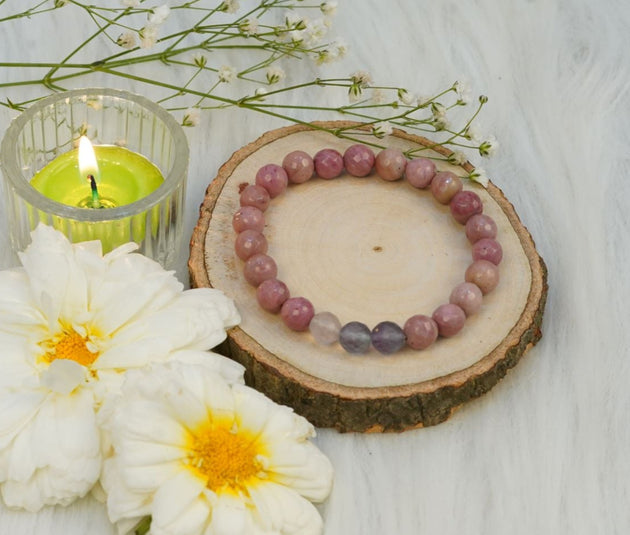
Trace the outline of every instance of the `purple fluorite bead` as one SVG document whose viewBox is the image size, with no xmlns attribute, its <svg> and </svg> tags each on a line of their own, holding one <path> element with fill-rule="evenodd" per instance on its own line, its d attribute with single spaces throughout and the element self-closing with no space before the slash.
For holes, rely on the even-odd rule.
<svg viewBox="0 0 630 535">
<path fill-rule="evenodd" d="M 357 321 L 353 321 L 348 323 L 342 327 L 339 336 L 339 341 L 344 350 L 353 354 L 361 354 L 365 353 L 369 350 L 371 343 L 371 333 L 367 325 Z"/>
<path fill-rule="evenodd" d="M 332 179 L 338 176 L 342 173 L 344 164 L 342 155 L 337 151 L 333 149 L 323 149 L 315 154 L 314 159 L 315 172 L 320 178 L 327 179 Z"/>
<path fill-rule="evenodd" d="M 333 314 L 329 312 L 322 312 L 314 315 L 309 325 L 309 329 L 312 335 L 317 342 L 323 345 L 329 345 L 338 341 L 341 327 L 339 319 Z"/>
<path fill-rule="evenodd" d="M 356 144 L 349 147 L 345 152 L 343 156 L 344 165 L 348 173 L 353 176 L 360 177 L 367 176 L 371 172 L 375 162 L 375 156 L 373 151 L 367 146 L 360 144 Z"/>
<path fill-rule="evenodd" d="M 383 321 L 374 327 L 371 334 L 371 342 L 376 350 L 383 354 L 391 354 L 396 352 L 404 346 L 406 341 L 406 336 L 402 329 L 396 323 L 389 321 Z"/>
</svg>

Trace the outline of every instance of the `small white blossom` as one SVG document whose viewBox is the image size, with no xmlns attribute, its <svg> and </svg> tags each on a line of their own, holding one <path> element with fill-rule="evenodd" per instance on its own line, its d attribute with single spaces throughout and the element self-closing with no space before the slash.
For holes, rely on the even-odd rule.
<svg viewBox="0 0 630 535">
<path fill-rule="evenodd" d="M 469 174 L 468 178 L 472 181 L 477 183 L 481 185 L 485 188 L 489 185 L 489 180 L 485 173 L 484 169 L 477 167 Z"/>
<path fill-rule="evenodd" d="M 358 84 L 361 88 L 365 88 L 372 84 L 372 78 L 369 72 L 365 71 L 356 71 L 355 73 L 351 74 L 351 78 L 354 83 Z"/>
<path fill-rule="evenodd" d="M 264 87 L 260 87 L 255 90 L 255 99 L 259 101 L 263 101 L 268 92 Z"/>
<path fill-rule="evenodd" d="M 256 35 L 259 30 L 259 20 L 256 18 L 248 18 L 240 27 L 242 32 L 249 36 Z"/>
<path fill-rule="evenodd" d="M 139 0 L 121 0 L 121 4 L 126 7 L 128 7 L 135 8 L 139 6 Z"/>
<path fill-rule="evenodd" d="M 70 0 L 55 0 L 54 2 L 54 6 L 55 8 L 59 8 L 65 6 L 68 2 Z"/>
<path fill-rule="evenodd" d="M 425 95 L 421 95 L 417 97 L 416 102 L 416 106 L 419 107 L 424 107 L 428 105 L 431 100 L 430 98 Z"/>
<path fill-rule="evenodd" d="M 329 16 L 333 16 L 337 10 L 338 2 L 324 2 L 320 4 L 320 9 L 324 15 Z"/>
<path fill-rule="evenodd" d="M 287 11 L 285 14 L 285 24 L 287 29 L 293 29 L 302 30 L 306 28 L 308 23 L 308 19 L 299 14 L 294 11 Z"/>
<path fill-rule="evenodd" d="M 236 78 L 237 73 L 234 67 L 224 65 L 219 68 L 218 72 L 219 82 L 230 83 Z"/>
<path fill-rule="evenodd" d="M 443 130 L 447 128 L 449 124 L 448 120 L 446 116 L 446 110 L 445 106 L 438 102 L 432 102 L 431 105 L 432 116 L 431 123 L 437 131 Z"/>
<path fill-rule="evenodd" d="M 494 155 L 499 146 L 498 142 L 494 136 L 490 136 L 480 144 L 479 148 L 479 152 L 481 156 L 486 157 L 490 157 Z"/>
<path fill-rule="evenodd" d="M 168 17 L 170 13 L 170 8 L 165 3 L 164 5 L 154 8 L 147 18 L 149 23 L 150 24 L 158 26 L 164 23 Z"/>
<path fill-rule="evenodd" d="M 284 70 L 277 66 L 269 66 L 266 71 L 266 76 L 267 82 L 271 85 L 277 83 L 283 79 L 284 79 L 286 75 Z"/>
<path fill-rule="evenodd" d="M 391 135 L 393 131 L 392 125 L 388 122 L 380 122 L 373 125 L 372 131 L 373 135 L 380 139 L 387 135 Z"/>
<path fill-rule="evenodd" d="M 149 24 L 142 28 L 139 33 L 140 39 L 140 46 L 145 49 L 153 47 L 157 41 L 157 37 L 158 27 L 152 24 Z"/>
<path fill-rule="evenodd" d="M 328 31 L 328 27 L 321 18 L 316 20 L 308 22 L 305 31 L 305 39 L 310 46 L 314 46 L 320 43 L 324 38 Z"/>
<path fill-rule="evenodd" d="M 455 90 L 458 97 L 458 104 L 466 105 L 466 104 L 470 103 L 471 99 L 471 90 L 469 84 L 465 81 L 460 80 L 455 82 L 453 86 L 454 90 Z"/>
<path fill-rule="evenodd" d="M 341 39 L 337 39 L 329 44 L 327 48 L 319 51 L 318 53 L 317 62 L 319 64 L 327 63 L 331 63 L 335 61 L 344 57 L 347 52 L 347 46 L 345 42 Z"/>
<path fill-rule="evenodd" d="M 199 52 L 195 54 L 194 53 L 193 60 L 194 64 L 200 68 L 204 68 L 207 63 L 207 59 L 206 57 L 203 53 Z"/>
<path fill-rule="evenodd" d="M 461 151 L 455 151 L 449 156 L 448 157 L 448 161 L 453 164 L 456 165 L 462 165 L 467 162 L 467 158 L 465 154 Z"/>
<path fill-rule="evenodd" d="M 125 32 L 119 36 L 116 42 L 121 47 L 128 49 L 134 48 L 136 45 L 136 35 L 131 32 Z"/>
<path fill-rule="evenodd" d="M 388 96 L 384 90 L 380 88 L 375 88 L 371 90 L 371 102 L 374 104 L 382 104 L 387 102 L 388 100 Z"/>
<path fill-rule="evenodd" d="M 465 132 L 465 137 L 473 141 L 481 141 L 481 129 L 479 123 L 473 123 L 468 126 Z"/>
<path fill-rule="evenodd" d="M 293 30 L 289 32 L 289 37 L 292 42 L 297 43 L 302 42 L 305 38 L 305 30 Z"/>
<path fill-rule="evenodd" d="M 192 107 L 187 109 L 182 120 L 182 126 L 191 127 L 198 126 L 200 119 L 200 109 L 196 107 Z"/>
<path fill-rule="evenodd" d="M 400 88 L 402 89 L 398 89 L 398 99 L 404 104 L 409 106 L 413 106 L 415 104 L 416 100 L 416 96 L 412 93 L 408 92 L 406 89 Z"/>
<path fill-rule="evenodd" d="M 225 0 L 221 5 L 219 8 L 219 11 L 227 12 L 232 14 L 237 12 L 240 6 L 239 1 L 237 0 Z"/>
</svg>

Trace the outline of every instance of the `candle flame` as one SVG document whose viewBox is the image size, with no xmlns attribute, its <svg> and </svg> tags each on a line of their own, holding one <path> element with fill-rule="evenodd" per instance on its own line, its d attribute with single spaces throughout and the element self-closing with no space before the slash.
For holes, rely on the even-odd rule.
<svg viewBox="0 0 630 535">
<path fill-rule="evenodd" d="M 86 136 L 81 136 L 79 140 L 78 160 L 79 170 L 82 180 L 89 180 L 90 175 L 98 179 L 99 176 L 99 171 L 94 150 L 92 144 Z"/>
</svg>

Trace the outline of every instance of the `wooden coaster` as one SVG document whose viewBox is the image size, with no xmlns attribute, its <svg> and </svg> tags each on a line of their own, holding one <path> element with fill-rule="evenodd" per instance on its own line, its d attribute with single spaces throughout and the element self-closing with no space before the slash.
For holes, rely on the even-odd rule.
<svg viewBox="0 0 630 535">
<path fill-rule="evenodd" d="M 497 289 L 485 296 L 481 312 L 468 318 L 462 331 L 452 338 L 440 339 L 424 352 L 407 349 L 386 357 L 373 350 L 364 355 L 348 355 L 337 345 L 329 347 L 316 344 L 309 333 L 295 333 L 286 328 L 279 317 L 261 310 L 255 300 L 255 289 L 246 283 L 242 274 L 243 263 L 235 254 L 231 218 L 239 206 L 239 187 L 253 181 L 258 168 L 268 163 L 281 164 L 285 155 L 297 148 L 313 155 L 322 148 L 334 148 L 342 152 L 353 143 L 316 128 L 348 126 L 353 123 L 335 122 L 292 126 L 272 131 L 236 152 L 222 167 L 208 188 L 191 241 L 189 268 L 193 287 L 217 287 L 236 301 L 243 323 L 229 331 L 223 352 L 246 367 L 246 382 L 278 402 L 292 407 L 318 427 L 333 427 L 341 431 L 396 431 L 437 424 L 447 419 L 456 407 L 490 390 L 541 336 L 540 328 L 547 292 L 546 269 L 529 233 L 500 189 L 490 183 L 487 189 L 465 180 L 465 189 L 473 189 L 483 200 L 484 212 L 495 219 L 505 256 L 500 266 L 501 281 Z M 413 189 L 406 181 L 387 182 L 375 176 L 356 178 L 345 174 L 334 180 L 314 179 L 303 184 L 290 186 L 265 212 L 269 253 L 278 263 L 278 278 L 286 283 L 293 295 L 311 299 L 316 312 L 331 311 L 344 323 L 357 319 L 371 327 L 386 319 L 402 325 L 408 317 L 420 313 L 428 315 L 448 300 L 452 288 L 462 281 L 471 259 L 471 248 L 462 226 L 454 221 L 447 206 L 437 203 L 429 191 Z M 433 146 L 429 140 L 397 130 L 385 140 L 388 146 L 403 149 L 420 145 Z M 463 176 L 473 169 L 468 163 L 459 169 L 438 164 L 439 169 L 450 169 Z M 446 156 L 450 152 L 440 147 L 435 150 Z"/>
</svg>

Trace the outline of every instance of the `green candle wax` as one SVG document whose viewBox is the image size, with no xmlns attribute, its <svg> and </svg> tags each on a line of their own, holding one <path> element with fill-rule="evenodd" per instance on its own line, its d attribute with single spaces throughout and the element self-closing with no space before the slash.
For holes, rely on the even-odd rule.
<svg viewBox="0 0 630 535">
<path fill-rule="evenodd" d="M 96 181 L 99 194 L 103 200 L 103 207 L 121 206 L 135 202 L 155 191 L 163 182 L 163 176 L 157 167 L 143 156 L 122 147 L 110 145 L 96 145 L 94 149 L 99 171 Z M 52 200 L 71 206 L 85 206 L 85 200 L 91 198 L 88 176 L 81 176 L 78 160 L 78 150 L 74 149 L 55 158 L 34 176 L 30 184 L 41 193 Z"/>
</svg>

